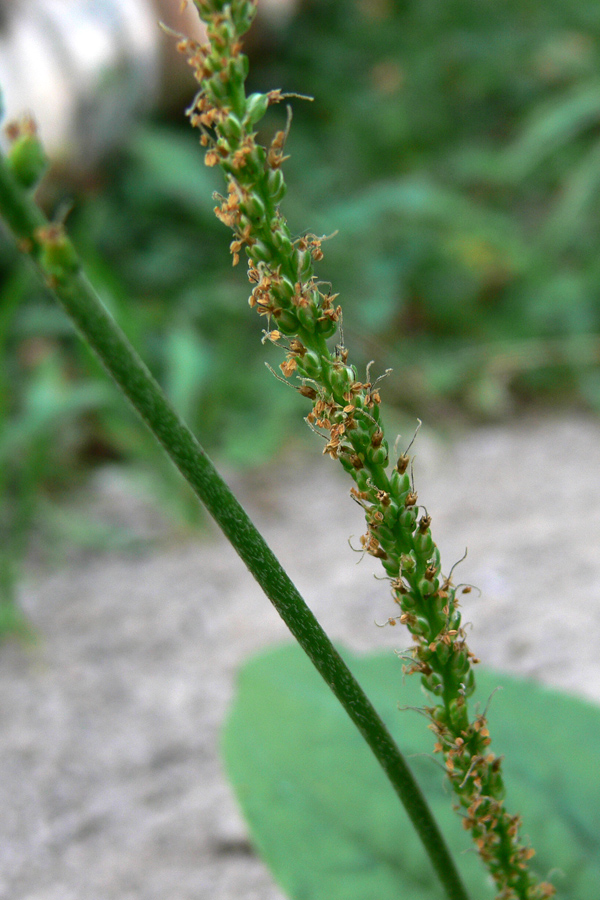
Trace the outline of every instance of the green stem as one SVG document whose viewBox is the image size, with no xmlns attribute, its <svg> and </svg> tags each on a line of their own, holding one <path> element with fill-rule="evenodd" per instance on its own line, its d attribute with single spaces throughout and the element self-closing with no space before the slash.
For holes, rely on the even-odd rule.
<svg viewBox="0 0 600 900">
<path fill-rule="evenodd" d="M 142 361 L 105 308 L 73 258 L 73 250 L 62 232 L 48 234 L 48 223 L 32 200 L 16 181 L 6 161 L 0 154 L 0 211 L 21 247 L 33 258 L 51 290 L 83 337 L 92 347 L 107 370 L 213 517 L 361 733 L 384 770 L 421 839 L 450 900 L 469 900 L 444 840 L 416 781 L 384 724 L 279 562 L 223 480 L 190 430 L 180 419 Z"/>
</svg>

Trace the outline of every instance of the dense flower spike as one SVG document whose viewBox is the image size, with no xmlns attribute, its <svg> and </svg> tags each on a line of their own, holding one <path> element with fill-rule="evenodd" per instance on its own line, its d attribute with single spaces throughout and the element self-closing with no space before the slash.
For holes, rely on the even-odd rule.
<svg viewBox="0 0 600 900">
<path fill-rule="evenodd" d="M 201 87 L 188 113 L 193 125 L 199 128 L 207 166 L 220 165 L 227 182 L 227 195 L 217 197 L 216 216 L 235 233 L 230 248 L 235 266 L 244 250 L 248 258 L 248 277 L 252 287 L 249 303 L 266 321 L 265 338 L 281 347 L 285 354 L 280 370 L 313 405 L 306 421 L 325 438 L 324 453 L 339 461 L 356 483 L 351 495 L 365 510 L 367 529 L 361 540 L 363 550 L 383 562 L 399 612 L 388 621 L 406 625 L 415 639 L 406 672 L 419 674 L 432 699 L 426 711 L 436 738 L 435 751 L 441 753 L 466 829 L 470 830 L 480 855 L 495 880 L 498 900 L 539 900 L 552 896 L 555 889 L 548 883 L 538 884 L 527 868 L 534 851 L 519 840 L 519 817 L 509 815 L 503 807 L 504 790 L 500 759 L 491 752 L 485 714 L 469 719 L 468 700 L 475 688 L 473 667 L 478 661 L 467 647 L 455 585 L 441 571 L 440 555 L 431 535 L 431 518 L 420 505 L 409 475 L 410 459 L 406 452 L 390 466 L 389 449 L 381 421 L 379 389 L 367 370 L 364 382 L 350 363 L 342 339 L 331 350 L 326 342 L 341 328 L 341 309 L 334 294 L 315 276 L 314 263 L 321 260 L 323 238 L 309 233 L 295 240 L 278 208 L 286 189 L 282 172 L 288 128 L 277 132 L 267 149 L 257 143 L 254 128 L 271 105 L 286 99 L 280 90 L 246 96 L 244 86 L 248 65 L 239 40 L 251 25 L 257 0 L 193 0 L 207 27 L 208 44 L 182 39 L 179 43 Z"/>
</svg>

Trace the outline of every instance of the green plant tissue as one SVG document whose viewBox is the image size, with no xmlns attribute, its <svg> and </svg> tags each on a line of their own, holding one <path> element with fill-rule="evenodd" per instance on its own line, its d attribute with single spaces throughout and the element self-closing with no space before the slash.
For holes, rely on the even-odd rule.
<svg viewBox="0 0 600 900">
<path fill-rule="evenodd" d="M 224 731 L 223 748 L 227 771 L 248 824 L 253 842 L 285 892 L 295 900 L 438 900 L 442 892 L 421 846 L 397 798 L 353 725 L 299 648 L 285 645 L 253 658 L 241 671 L 238 691 Z M 505 770 L 511 812 L 522 814 L 524 833 L 538 850 L 532 864 L 541 877 L 553 879 L 559 897 L 582 900 L 600 895 L 600 779 L 596 749 L 600 744 L 600 710 L 586 702 L 501 673 L 479 670 L 477 699 L 483 710 L 493 693 L 489 713 L 494 753 L 506 753 Z M 416 678 L 403 678 L 401 663 L 391 652 L 361 657 L 341 652 L 410 762 L 456 859 L 471 896 L 477 900 L 493 899 L 494 887 L 469 845 L 468 835 L 458 828 L 442 772 L 432 752 L 434 739 L 416 710 L 398 707 L 422 707 L 427 703 Z"/>
</svg>

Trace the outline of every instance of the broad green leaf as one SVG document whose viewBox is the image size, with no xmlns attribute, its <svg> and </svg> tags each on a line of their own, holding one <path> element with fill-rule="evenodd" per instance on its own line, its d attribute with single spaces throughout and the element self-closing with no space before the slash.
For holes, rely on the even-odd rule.
<svg viewBox="0 0 600 900">
<path fill-rule="evenodd" d="M 227 770 L 257 847 L 283 889 L 295 900 L 442 900 L 442 893 L 403 809 L 358 733 L 298 647 L 285 645 L 255 658 L 241 671 L 239 689 L 225 729 L 223 747 Z M 600 710 L 587 703 L 504 674 L 480 670 L 478 697 L 483 708 L 496 688 L 488 714 L 496 754 L 506 754 L 505 767 L 509 811 L 523 814 L 523 832 L 538 851 L 533 864 L 543 880 L 552 872 L 560 898 L 587 900 L 600 893 L 600 779 L 596 751 L 600 743 Z M 495 892 L 468 839 L 452 807 L 452 799 L 442 771 L 430 756 L 434 738 L 418 711 L 398 707 L 422 707 L 426 701 L 416 678 L 402 678 L 401 663 L 392 652 L 357 658 L 344 650 L 343 655 L 406 754 L 457 859 L 473 900 L 491 900 Z"/>
</svg>

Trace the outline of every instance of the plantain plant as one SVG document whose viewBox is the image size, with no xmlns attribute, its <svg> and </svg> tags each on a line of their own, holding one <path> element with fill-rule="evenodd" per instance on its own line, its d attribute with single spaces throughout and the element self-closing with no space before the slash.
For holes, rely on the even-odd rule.
<svg viewBox="0 0 600 900">
<path fill-rule="evenodd" d="M 255 16 L 256 0 L 193 0 L 208 32 L 206 44 L 180 36 L 177 47 L 187 58 L 200 88 L 187 114 L 199 132 L 207 166 L 219 166 L 225 177 L 225 193 L 216 197 L 215 215 L 234 232 L 230 247 L 234 266 L 247 259 L 251 307 L 262 317 L 262 340 L 278 346 L 283 356 L 278 376 L 307 400 L 307 424 L 324 441 L 323 454 L 340 463 L 352 480 L 351 496 L 365 511 L 366 527 L 361 550 L 381 561 L 396 607 L 390 622 L 406 625 L 414 641 L 403 671 L 420 679 L 429 699 L 423 709 L 465 830 L 471 833 L 475 848 L 494 881 L 497 900 L 540 900 L 554 895 L 554 886 L 537 878 L 528 865 L 534 851 L 520 835 L 521 818 L 505 807 L 502 759 L 494 753 L 485 712 L 470 710 L 478 660 L 468 647 L 451 570 L 445 575 L 431 529 L 431 516 L 419 502 L 408 451 L 392 458 L 381 415 L 380 379 L 371 375 L 371 363 L 363 376 L 351 362 L 343 336 L 341 307 L 332 286 L 318 277 L 314 266 L 322 260 L 325 237 L 308 232 L 294 238 L 279 206 L 287 190 L 282 170 L 290 122 L 264 147 L 257 142 L 256 127 L 269 108 L 289 98 L 279 89 L 247 95 L 244 87 L 249 65 L 240 41 Z M 44 168 L 43 150 L 30 120 L 10 128 L 13 143 L 7 157 L 0 157 L 0 212 L 22 251 L 30 256 L 51 291 L 220 526 L 367 741 L 405 807 L 449 899 L 466 900 L 466 891 L 433 817 L 403 757 L 373 707 L 287 576 L 188 428 L 182 422 L 91 288 L 62 223 L 48 222 L 31 195 Z"/>
</svg>

